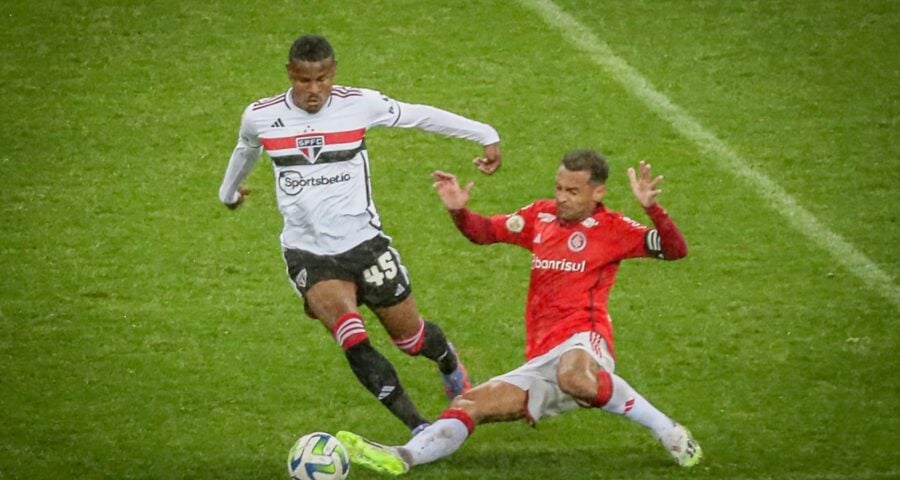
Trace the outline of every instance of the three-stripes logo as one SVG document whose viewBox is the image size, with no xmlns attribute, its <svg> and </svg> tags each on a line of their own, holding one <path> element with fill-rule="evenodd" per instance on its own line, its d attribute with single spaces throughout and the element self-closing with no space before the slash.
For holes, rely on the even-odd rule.
<svg viewBox="0 0 900 480">
<path fill-rule="evenodd" d="M 284 126 L 284 124 L 281 118 L 279 118 L 270 126 L 273 128 L 285 127 Z"/>
<path fill-rule="evenodd" d="M 655 229 L 650 229 L 645 235 L 645 246 L 648 251 L 654 256 L 660 258 L 664 258 L 661 245 L 661 240 L 658 231 Z"/>
<path fill-rule="evenodd" d="M 382 400 L 389 396 L 395 389 L 395 386 L 388 385 L 383 387 L 382 388 L 378 396 L 378 400 Z"/>
</svg>

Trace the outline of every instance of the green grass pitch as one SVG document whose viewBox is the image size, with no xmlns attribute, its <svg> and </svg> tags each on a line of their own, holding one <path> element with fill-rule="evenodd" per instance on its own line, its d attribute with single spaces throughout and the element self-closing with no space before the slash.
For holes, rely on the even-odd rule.
<svg viewBox="0 0 900 480">
<path fill-rule="evenodd" d="M 522 363 L 522 314 L 529 264 L 528 252 L 509 246 L 476 247 L 458 234 L 431 189 L 428 173 L 440 167 L 477 182 L 471 207 L 484 213 L 504 213 L 552 193 L 554 172 L 561 154 L 574 147 L 596 147 L 611 159 L 608 206 L 647 222 L 629 191 L 625 169 L 644 159 L 666 178 L 660 200 L 683 230 L 690 247 L 689 258 L 673 263 L 634 261 L 624 263 L 611 299 L 621 375 L 658 406 L 691 428 L 707 454 L 704 463 L 690 471 L 679 470 L 643 428 L 601 412 L 585 410 L 544 421 L 533 429 L 521 423 L 482 426 L 454 457 L 415 470 L 410 479 L 884 479 L 900 477 L 900 325 L 897 306 L 799 227 L 792 211 L 774 209 L 768 197 L 641 102 L 525 3 L 502 1 L 318 1 L 176 2 L 38 1 L 0 4 L 0 479 L 286 479 L 285 459 L 293 440 L 308 432 L 350 429 L 387 442 L 403 442 L 408 434 L 352 377 L 338 348 L 320 325 L 304 318 L 280 260 L 271 168 L 263 157 L 248 182 L 254 193 L 237 213 L 221 207 L 216 195 L 246 104 L 288 88 L 283 68 L 290 43 L 301 32 L 321 32 L 333 42 L 339 59 L 337 83 L 376 88 L 403 101 L 436 105 L 493 124 L 503 137 L 504 166 L 496 176 L 482 177 L 468 163 L 481 150 L 469 143 L 412 131 L 374 129 L 369 134 L 375 196 L 383 221 L 410 269 L 421 311 L 442 324 L 480 382 Z M 900 222 L 900 4 L 894 1 L 556 1 L 555 5 L 588 29 L 664 95 L 812 214 L 824 229 L 844 239 L 890 277 L 886 291 L 898 291 Z M 373 320 L 369 330 L 424 413 L 433 417 L 447 405 L 433 364 L 401 355 Z M 377 478 L 355 469 L 351 479 Z"/>
</svg>

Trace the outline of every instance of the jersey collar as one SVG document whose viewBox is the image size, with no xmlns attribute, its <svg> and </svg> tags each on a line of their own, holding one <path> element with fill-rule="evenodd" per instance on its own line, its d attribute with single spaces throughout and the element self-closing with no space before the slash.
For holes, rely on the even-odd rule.
<svg viewBox="0 0 900 480">
<path fill-rule="evenodd" d="M 308 115 L 314 115 L 319 113 L 326 108 L 330 107 L 333 99 L 333 95 L 329 95 L 329 97 L 326 103 L 320 111 L 315 113 L 315 114 L 307 112 L 298 106 L 293 102 L 292 93 L 293 89 L 292 87 L 287 90 L 285 97 L 285 102 L 289 110 L 293 110 L 305 113 Z"/>
</svg>

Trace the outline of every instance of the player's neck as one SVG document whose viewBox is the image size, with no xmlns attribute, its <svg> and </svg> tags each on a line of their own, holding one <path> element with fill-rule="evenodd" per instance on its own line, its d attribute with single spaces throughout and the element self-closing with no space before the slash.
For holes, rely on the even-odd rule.
<svg viewBox="0 0 900 480">
<path fill-rule="evenodd" d="M 605 206 L 600 202 L 598 202 L 593 210 L 588 214 L 578 219 L 568 220 L 559 218 L 559 222 L 564 226 L 571 226 L 576 225 L 594 216 L 598 213 L 605 210 Z"/>
<path fill-rule="evenodd" d="M 291 107 L 304 112 L 310 115 L 314 115 L 323 111 L 330 105 L 331 101 L 331 95 L 325 98 L 323 105 L 317 110 L 313 112 L 306 109 L 302 107 L 298 101 L 294 97 L 295 93 L 293 88 L 290 88 L 286 96 L 289 102 Z"/>
</svg>

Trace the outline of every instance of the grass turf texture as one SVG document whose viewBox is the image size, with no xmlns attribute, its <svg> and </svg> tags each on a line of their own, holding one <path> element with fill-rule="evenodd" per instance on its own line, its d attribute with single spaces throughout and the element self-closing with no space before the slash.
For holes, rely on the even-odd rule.
<svg viewBox="0 0 900 480">
<path fill-rule="evenodd" d="M 510 2 L 386 2 L 106 3 L 84 2 L 11 2 L 0 6 L 0 121 L 0 224 L 0 478 L 224 478 L 286 478 L 284 460 L 294 439 L 310 431 L 349 429 L 388 442 L 403 442 L 407 433 L 352 377 L 340 352 L 321 327 L 305 319 L 284 275 L 277 242 L 280 226 L 267 159 L 261 160 L 248 182 L 254 193 L 238 213 L 224 210 L 215 198 L 244 105 L 287 88 L 283 66 L 289 44 L 302 31 L 327 34 L 338 52 L 338 84 L 375 87 L 403 101 L 433 104 L 494 124 L 502 133 L 505 165 L 496 177 L 482 178 L 467 164 L 479 148 L 415 131 L 374 130 L 369 133 L 375 195 L 384 222 L 411 271 L 421 310 L 444 326 L 479 381 L 521 363 L 523 302 L 529 265 L 527 252 L 510 246 L 475 247 L 457 234 L 430 189 L 429 172 L 439 167 L 478 181 L 471 207 L 487 213 L 507 212 L 552 192 L 556 161 L 569 148 L 588 145 L 605 151 L 612 163 L 608 205 L 646 222 L 628 190 L 624 169 L 646 158 L 666 179 L 662 201 L 685 232 L 692 254 L 679 263 L 626 261 L 611 297 L 621 374 L 654 403 L 693 429 L 708 458 L 693 472 L 679 471 L 641 427 L 595 411 L 582 411 L 542 422 L 535 431 L 521 423 L 483 426 L 453 458 L 415 470 L 415 478 L 788 478 L 805 479 L 894 478 L 900 475 L 900 458 L 893 446 L 900 428 L 897 310 L 792 228 L 790 220 L 652 113 L 525 7 Z M 900 266 L 897 207 L 900 7 L 894 2 L 558 2 L 560 7 L 583 23 L 672 100 L 893 277 Z M 390 346 L 377 322 L 369 322 L 373 339 L 392 360 L 421 410 L 432 417 L 446 405 L 431 363 L 405 357 Z M 353 479 L 375 478 L 357 469 Z"/>
</svg>

